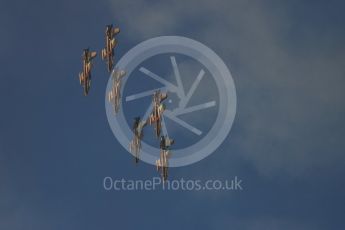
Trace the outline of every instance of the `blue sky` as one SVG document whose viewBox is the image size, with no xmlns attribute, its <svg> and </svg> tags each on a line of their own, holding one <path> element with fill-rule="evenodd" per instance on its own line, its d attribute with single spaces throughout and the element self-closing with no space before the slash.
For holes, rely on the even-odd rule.
<svg viewBox="0 0 345 230">
<path fill-rule="evenodd" d="M 344 3 L 340 1 L 268 1 L 258 2 L 246 1 L 196 0 L 179 2 L 137 1 L 0 1 L 0 52 L 0 100 L 2 106 L 0 124 L 0 229 L 149 229 L 153 227 L 169 229 L 187 228 L 194 229 L 343 229 L 344 185 L 345 162 L 344 151 L 345 122 L 344 117 L 345 50 Z M 105 191 L 102 186 L 103 177 L 139 179 L 149 179 L 157 175 L 153 166 L 142 163 L 136 167 L 132 158 L 115 139 L 107 122 L 104 105 L 104 97 L 108 76 L 104 63 L 97 59 L 90 96 L 84 97 L 77 78 L 81 65 L 80 56 L 83 48 L 90 47 L 99 50 L 103 45 L 104 25 L 112 23 L 121 26 L 120 43 L 116 57 L 122 56 L 135 45 L 149 38 L 164 35 L 178 35 L 198 40 L 212 49 L 220 56 L 231 70 L 236 85 L 238 102 L 236 118 L 230 134 L 215 153 L 194 165 L 172 169 L 169 175 L 173 178 L 207 179 L 241 177 L 244 183 L 244 190 L 235 192 L 215 191 L 189 192 L 157 191 L 145 192 Z"/>
</svg>

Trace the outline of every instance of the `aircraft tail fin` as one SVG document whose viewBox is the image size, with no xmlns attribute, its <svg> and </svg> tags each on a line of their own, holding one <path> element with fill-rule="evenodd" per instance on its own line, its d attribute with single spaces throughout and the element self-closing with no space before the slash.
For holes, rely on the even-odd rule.
<svg viewBox="0 0 345 230">
<path fill-rule="evenodd" d="M 118 35 L 116 34 L 120 33 L 120 28 L 116 27 L 114 28 L 113 29 L 112 33 L 113 31 L 113 35 Z"/>
<path fill-rule="evenodd" d="M 92 59 L 96 57 L 97 56 L 97 52 L 93 51 L 92 53 L 91 51 L 90 58 Z"/>
</svg>

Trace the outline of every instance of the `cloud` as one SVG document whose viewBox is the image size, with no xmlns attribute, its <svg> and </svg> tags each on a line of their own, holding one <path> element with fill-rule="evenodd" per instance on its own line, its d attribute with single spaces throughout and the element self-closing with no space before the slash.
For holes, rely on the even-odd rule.
<svg viewBox="0 0 345 230">
<path fill-rule="evenodd" d="M 276 5 L 272 3 L 262 3 L 247 1 L 191 1 L 163 3 L 143 1 L 112 3 L 116 16 L 122 23 L 129 37 L 139 41 L 155 36 L 180 34 L 194 38 L 206 44 L 216 51 L 231 68 L 237 89 L 238 99 L 237 132 L 231 134 L 232 141 L 224 145 L 235 146 L 241 155 L 252 163 L 262 175 L 273 175 L 279 171 L 292 176 L 309 175 L 313 170 L 341 166 L 339 162 L 344 162 L 344 157 L 340 150 L 344 148 L 341 137 L 345 132 L 337 126 L 343 122 L 341 116 L 344 112 L 343 99 L 345 95 L 343 90 L 345 70 L 341 67 L 344 59 L 344 49 L 340 48 L 344 39 L 344 34 L 336 34 L 332 29 L 325 30 L 327 25 L 305 25 L 299 21 L 304 19 L 296 17 L 294 4 Z"/>
</svg>

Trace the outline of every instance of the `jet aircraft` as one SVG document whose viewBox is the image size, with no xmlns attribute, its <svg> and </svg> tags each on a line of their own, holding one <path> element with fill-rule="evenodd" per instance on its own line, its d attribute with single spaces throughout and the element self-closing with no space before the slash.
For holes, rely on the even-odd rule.
<svg viewBox="0 0 345 230">
<path fill-rule="evenodd" d="M 160 172 L 162 177 L 163 181 L 166 181 L 168 177 L 169 158 L 170 158 L 171 155 L 170 148 L 171 145 L 174 144 L 174 140 L 169 138 L 168 136 L 164 137 L 165 136 L 161 136 L 160 143 L 160 157 L 157 161 L 156 159 L 156 167 L 158 172 Z"/>
<path fill-rule="evenodd" d="M 139 156 L 141 148 L 141 141 L 143 137 L 143 128 L 146 126 L 147 122 L 146 120 L 142 121 L 139 116 L 134 119 L 133 130 L 134 136 L 132 141 L 130 143 L 130 150 L 135 156 L 135 162 L 138 163 L 139 161 Z"/>
<path fill-rule="evenodd" d="M 91 85 L 91 77 L 92 59 L 93 59 L 97 56 L 97 52 L 91 51 L 88 49 L 84 49 L 83 52 L 82 56 L 83 66 L 83 70 L 79 75 L 80 84 L 83 86 L 84 90 L 84 95 L 87 96 Z"/>
<path fill-rule="evenodd" d="M 148 119 L 148 122 L 150 125 L 155 124 L 155 133 L 157 138 L 159 138 L 161 131 L 161 122 L 163 113 L 165 109 L 165 105 L 161 102 L 163 101 L 167 98 L 167 94 L 165 93 L 161 93 L 160 91 L 156 91 L 153 96 L 153 109 Z"/>
<path fill-rule="evenodd" d="M 122 78 L 126 75 L 126 72 L 122 70 L 118 70 L 116 69 L 112 72 L 111 77 L 112 75 L 112 87 L 108 95 L 108 98 L 109 102 L 113 104 L 114 111 L 116 114 L 119 110 L 121 97 L 121 82 Z"/>
<path fill-rule="evenodd" d="M 105 37 L 105 48 L 102 49 L 102 60 L 106 59 L 107 62 L 108 72 L 111 72 L 112 69 L 114 64 L 114 48 L 116 47 L 117 43 L 115 36 L 116 35 L 120 32 L 120 29 L 117 27 L 114 28 L 112 24 L 106 26 Z"/>
</svg>

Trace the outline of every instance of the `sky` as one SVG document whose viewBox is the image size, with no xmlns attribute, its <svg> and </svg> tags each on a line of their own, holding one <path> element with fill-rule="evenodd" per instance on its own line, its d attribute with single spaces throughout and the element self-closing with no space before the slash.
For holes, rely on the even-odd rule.
<svg viewBox="0 0 345 230">
<path fill-rule="evenodd" d="M 256 1 L 242 0 L 130 1 L 85 1 L 0 0 L 0 26 L 2 30 L 0 38 L 0 100 L 1 104 L 0 127 L 0 229 L 12 230 L 27 229 L 150 229 L 154 228 L 175 229 L 344 229 L 345 182 L 342 177 L 345 173 L 345 121 L 344 92 L 345 78 L 345 27 L 344 2 L 335 0 L 325 1 Z M 169 179 L 230 179 L 236 176 L 243 180 L 243 191 L 106 191 L 103 187 L 104 177 L 144 180 L 158 175 L 153 166 L 143 163 L 135 166 L 132 158 L 115 138 L 108 124 L 104 106 L 105 90 L 109 75 L 101 59 L 95 59 L 91 90 L 89 97 L 84 97 L 78 79 L 81 63 L 80 59 L 83 47 L 100 50 L 104 43 L 104 26 L 110 23 L 120 26 L 119 45 L 116 49 L 117 60 L 137 44 L 150 38 L 166 35 L 184 36 L 201 42 L 216 52 L 230 69 L 236 86 L 237 112 L 230 134 L 212 155 L 192 165 L 170 169 Z"/>
</svg>

